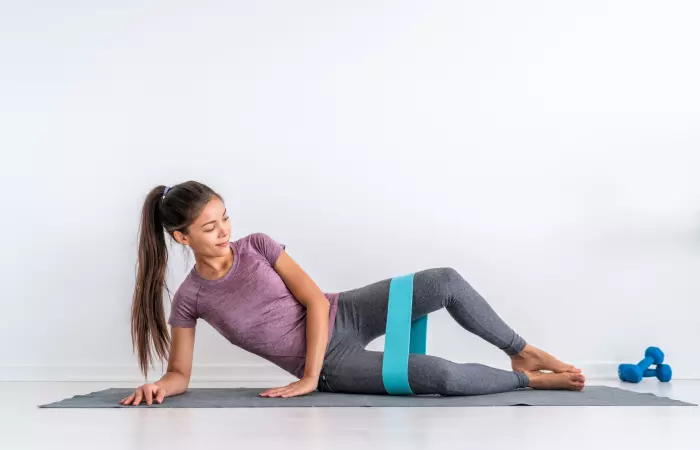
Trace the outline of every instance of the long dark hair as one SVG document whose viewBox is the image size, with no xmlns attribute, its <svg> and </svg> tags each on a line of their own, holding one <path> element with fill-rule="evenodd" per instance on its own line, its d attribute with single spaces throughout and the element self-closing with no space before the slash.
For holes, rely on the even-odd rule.
<svg viewBox="0 0 700 450">
<path fill-rule="evenodd" d="M 217 197 L 223 202 L 223 198 L 209 187 L 196 181 L 188 181 L 171 187 L 164 196 L 166 186 L 157 186 L 149 192 L 143 205 L 140 224 L 136 278 L 131 315 L 131 333 L 133 349 L 138 351 L 138 360 L 141 371 L 145 378 L 153 358 L 152 344 L 156 355 L 160 360 L 167 359 L 171 342 L 166 321 L 163 300 L 164 288 L 171 294 L 165 283 L 168 256 L 165 233 L 174 238 L 174 232 L 179 231 L 187 235 L 188 228 L 196 219 L 206 205 L 212 198 Z"/>
</svg>

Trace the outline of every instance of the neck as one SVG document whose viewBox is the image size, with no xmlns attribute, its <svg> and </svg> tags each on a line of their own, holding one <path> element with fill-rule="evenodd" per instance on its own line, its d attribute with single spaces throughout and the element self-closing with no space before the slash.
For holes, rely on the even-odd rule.
<svg viewBox="0 0 700 450">
<path fill-rule="evenodd" d="M 215 280 L 224 276 L 231 269 L 234 259 L 233 251 L 229 246 L 230 251 L 225 256 L 221 257 L 195 256 L 195 270 L 204 278 L 210 280 Z"/>
</svg>

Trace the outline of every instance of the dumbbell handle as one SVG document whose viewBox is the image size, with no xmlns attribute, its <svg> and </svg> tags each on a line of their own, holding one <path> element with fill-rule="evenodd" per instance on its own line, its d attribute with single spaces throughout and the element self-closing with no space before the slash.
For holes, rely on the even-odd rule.
<svg viewBox="0 0 700 450">
<path fill-rule="evenodd" d="M 639 366 L 641 370 L 645 371 L 654 363 L 654 359 L 651 357 L 646 357 L 640 361 L 637 365 L 638 366 Z"/>
<path fill-rule="evenodd" d="M 657 365 L 654 369 L 647 369 L 642 372 L 643 377 L 656 377 L 659 381 L 664 382 L 669 382 L 672 378 L 672 370 L 670 366 L 666 364 Z"/>
</svg>

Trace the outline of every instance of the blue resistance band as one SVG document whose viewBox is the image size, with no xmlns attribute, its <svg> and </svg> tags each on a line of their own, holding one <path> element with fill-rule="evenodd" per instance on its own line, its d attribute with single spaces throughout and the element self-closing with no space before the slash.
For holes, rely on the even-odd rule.
<svg viewBox="0 0 700 450">
<path fill-rule="evenodd" d="M 426 354 L 427 322 L 427 315 L 412 322 L 413 280 L 414 273 L 392 278 L 390 284 L 386 330 L 385 345 L 382 368 L 383 385 L 390 395 L 415 395 L 410 387 L 408 379 L 408 367 L 409 353 Z"/>
</svg>

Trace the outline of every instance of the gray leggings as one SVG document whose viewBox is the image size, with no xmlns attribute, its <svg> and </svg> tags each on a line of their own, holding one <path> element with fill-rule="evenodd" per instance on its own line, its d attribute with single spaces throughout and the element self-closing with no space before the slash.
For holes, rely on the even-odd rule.
<svg viewBox="0 0 700 450">
<path fill-rule="evenodd" d="M 329 342 L 318 386 L 319 391 L 370 394 L 387 394 L 382 381 L 383 352 L 365 350 L 368 343 L 385 333 L 390 278 L 356 289 L 342 292 L 338 299 L 338 307 L 333 334 Z M 510 328 L 456 270 L 449 268 L 435 268 L 414 273 L 412 320 L 443 308 L 464 328 L 496 346 L 509 355 L 520 353 L 526 345 L 525 341 Z M 470 363 L 460 364 L 435 356 L 416 354 L 410 354 L 408 366 L 409 383 L 414 394 L 473 395 L 502 392 L 526 387 L 529 381 L 525 373 L 502 370 L 479 364 Z"/>
</svg>

